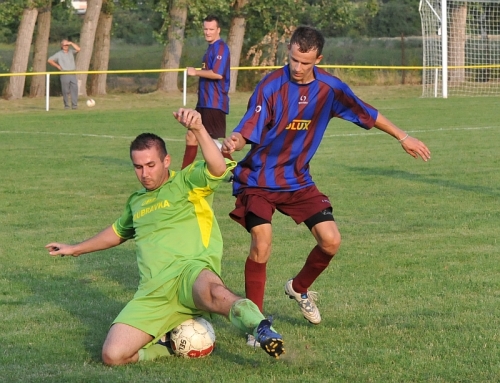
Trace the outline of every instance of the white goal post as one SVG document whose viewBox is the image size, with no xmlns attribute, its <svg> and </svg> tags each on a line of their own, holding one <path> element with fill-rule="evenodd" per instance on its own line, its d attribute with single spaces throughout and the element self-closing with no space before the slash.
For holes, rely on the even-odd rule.
<svg viewBox="0 0 500 383">
<path fill-rule="evenodd" d="M 421 17 L 423 41 L 423 72 L 422 76 L 423 90 L 422 97 L 475 96 L 500 96 L 500 0 L 420 0 L 419 11 Z"/>
</svg>

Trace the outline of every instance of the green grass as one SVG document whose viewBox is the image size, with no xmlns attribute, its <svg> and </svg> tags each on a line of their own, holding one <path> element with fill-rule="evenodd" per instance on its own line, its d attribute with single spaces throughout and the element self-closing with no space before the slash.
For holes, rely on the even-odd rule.
<svg viewBox="0 0 500 383">
<path fill-rule="evenodd" d="M 202 360 L 161 359 L 153 362 L 110 368 L 100 363 L 100 350 L 110 323 L 134 293 L 138 280 L 133 243 L 78 258 L 51 258 L 43 248 L 48 241 L 82 241 L 111 223 L 120 213 L 129 194 L 139 187 L 128 157 L 128 144 L 139 132 L 152 131 L 164 137 L 173 159 L 172 168 L 178 168 L 182 159 L 184 130 L 169 114 L 181 104 L 181 95 L 111 95 L 97 99 L 96 108 L 80 107 L 79 111 L 63 111 L 61 98 L 51 99 L 51 112 L 44 112 L 44 100 L 0 101 L 0 175 L 0 288 L 1 380 L 7 382 L 486 382 L 497 381 L 500 370 L 500 322 L 498 269 L 500 208 L 499 112 L 497 98 L 419 99 L 419 87 L 362 87 L 354 90 L 397 124 L 426 143 L 432 151 L 432 160 L 425 164 L 406 155 L 395 140 L 375 130 L 368 132 L 336 119 L 331 124 L 311 167 L 317 186 L 331 198 L 343 241 L 340 252 L 312 287 L 319 292 L 323 323 L 314 327 L 303 320 L 295 304 L 283 295 L 283 283 L 298 272 L 314 242 L 306 228 L 277 213 L 274 219 L 273 254 L 269 264 L 265 309 L 285 338 L 287 354 L 275 361 L 260 350 L 254 351 L 245 346 L 243 337 L 221 317 L 213 319 L 218 345 L 212 356 Z M 227 217 L 234 204 L 229 184 L 222 184 L 213 202 L 225 241 L 223 275 L 230 289 L 243 295 L 243 268 L 249 245 L 249 235 Z M 233 94 L 229 126 L 234 126 L 243 113 L 249 94 Z M 189 105 L 194 105 L 194 95 L 189 95 Z"/>
</svg>

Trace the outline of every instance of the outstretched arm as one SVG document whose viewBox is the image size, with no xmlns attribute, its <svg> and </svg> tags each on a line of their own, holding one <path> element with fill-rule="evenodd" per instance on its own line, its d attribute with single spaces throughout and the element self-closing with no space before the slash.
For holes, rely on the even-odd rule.
<svg viewBox="0 0 500 383">
<path fill-rule="evenodd" d="M 199 144 L 206 162 L 209 173 L 216 177 L 222 176 L 226 170 L 226 165 L 225 160 L 221 153 L 221 152 L 208 133 L 202 123 L 201 116 L 196 110 L 180 108 L 178 111 L 173 113 L 174 116 L 177 120 L 180 123 L 194 134 Z"/>
<path fill-rule="evenodd" d="M 393 123 L 388 119 L 380 113 L 379 113 L 374 126 L 376 128 L 389 134 L 398 140 L 406 152 L 415 158 L 421 157 L 425 161 L 430 160 L 430 151 L 424 143 L 415 138 L 410 136 L 405 132 L 399 128 Z"/>
<path fill-rule="evenodd" d="M 111 225 L 93 237 L 86 240 L 80 243 L 73 245 L 66 244 L 55 242 L 50 243 L 45 246 L 49 252 L 50 255 L 54 256 L 61 255 L 59 256 L 69 255 L 77 257 L 82 254 L 103 250 L 116 246 L 126 241 L 126 240 L 118 236 L 113 229 Z"/>
</svg>

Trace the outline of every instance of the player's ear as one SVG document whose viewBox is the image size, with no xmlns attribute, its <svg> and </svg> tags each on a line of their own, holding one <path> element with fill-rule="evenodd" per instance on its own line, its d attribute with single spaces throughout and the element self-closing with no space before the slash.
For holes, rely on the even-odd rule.
<svg viewBox="0 0 500 383">
<path fill-rule="evenodd" d="M 315 65 L 319 64 L 323 57 L 323 55 L 321 55 L 317 57 L 315 63 Z"/>
<path fill-rule="evenodd" d="M 164 159 L 163 162 L 165 170 L 166 169 L 168 169 L 170 165 L 171 161 L 171 158 L 169 154 L 167 154 Z"/>
</svg>

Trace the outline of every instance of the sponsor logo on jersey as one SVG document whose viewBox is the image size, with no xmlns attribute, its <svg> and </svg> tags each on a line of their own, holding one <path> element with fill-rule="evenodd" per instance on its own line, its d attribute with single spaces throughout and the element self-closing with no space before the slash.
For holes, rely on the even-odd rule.
<svg viewBox="0 0 500 383">
<path fill-rule="evenodd" d="M 217 60 L 221 60 L 222 58 L 222 56 L 220 55 L 218 55 L 216 56 Z"/>
<path fill-rule="evenodd" d="M 142 209 L 138 211 L 133 215 L 133 220 L 137 220 L 142 217 L 159 209 L 164 209 L 162 208 L 170 207 L 170 204 L 167 199 L 156 203 L 149 207 Z"/>
<path fill-rule="evenodd" d="M 255 109 L 255 113 L 259 113 L 262 109 L 261 105 L 257 105 Z"/>
<path fill-rule="evenodd" d="M 301 105 L 308 104 L 307 97 L 308 96 L 303 95 L 301 97 L 300 95 L 299 101 L 299 105 Z"/>
<path fill-rule="evenodd" d="M 298 131 L 303 130 L 307 130 L 309 129 L 309 125 L 311 121 L 312 120 L 294 120 L 288 124 L 285 129 L 288 130 L 294 130 Z"/>
</svg>

